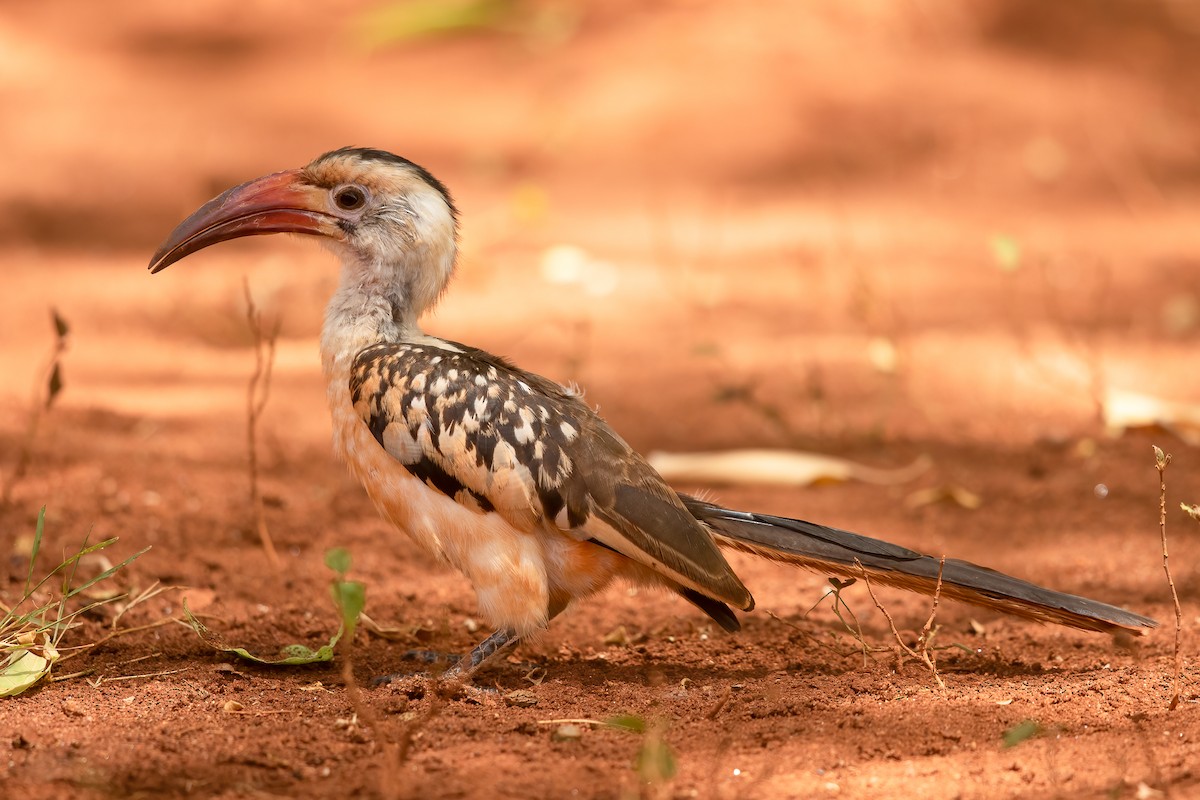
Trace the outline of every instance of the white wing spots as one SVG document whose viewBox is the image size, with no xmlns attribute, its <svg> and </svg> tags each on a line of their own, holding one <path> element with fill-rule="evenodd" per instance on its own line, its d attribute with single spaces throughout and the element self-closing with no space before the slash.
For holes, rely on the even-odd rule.
<svg viewBox="0 0 1200 800">
<path fill-rule="evenodd" d="M 566 479 L 570 477 L 573 465 L 569 456 L 558 446 L 551 443 L 550 447 L 555 447 L 557 457 L 552 471 L 548 471 L 543 458 L 545 449 L 535 450 L 535 457 L 540 463 L 538 469 L 539 486 L 549 489 L 558 489 Z"/>
<path fill-rule="evenodd" d="M 449 381 L 454 382 L 458 380 L 459 375 L 459 371 L 453 368 L 447 371 L 447 377 Z"/>
<path fill-rule="evenodd" d="M 440 395 L 444 394 L 449 385 L 446 376 L 439 376 L 434 381 L 430 388 L 430 392 L 435 395 Z"/>
<path fill-rule="evenodd" d="M 517 412 L 517 407 L 514 401 L 510 398 L 504 401 L 503 408 L 504 411 L 511 414 Z"/>
<path fill-rule="evenodd" d="M 437 438 L 437 454 L 444 463 L 447 473 L 455 478 L 467 488 L 483 485 L 487 478 L 486 471 L 477 466 L 473 451 L 468 447 L 467 434 L 464 426 L 454 426 L 453 430 L 442 429 Z"/>
<path fill-rule="evenodd" d="M 426 417 L 418 426 L 415 439 L 418 447 L 422 453 L 434 451 L 432 425 Z"/>
<path fill-rule="evenodd" d="M 522 424 L 515 426 L 513 431 L 515 440 L 519 444 L 529 444 L 534 442 L 535 436 L 534 430 L 532 424 L 534 417 L 532 410 L 526 407 L 521 407 L 517 412 Z"/>
<path fill-rule="evenodd" d="M 432 365 L 436 365 L 442 362 L 442 356 L 439 355 L 432 358 L 428 361 Z"/>
<path fill-rule="evenodd" d="M 498 372 L 495 366 L 489 366 L 487 372 L 487 377 L 489 381 L 495 381 L 498 376 Z"/>
<path fill-rule="evenodd" d="M 572 442 L 578 435 L 578 430 L 568 422 L 564 421 L 560 423 L 560 430 L 567 442 Z"/>
<path fill-rule="evenodd" d="M 421 372 L 413 376 L 410 381 L 409 388 L 412 392 L 420 392 L 425 390 L 427 378 L 427 373 Z"/>
<path fill-rule="evenodd" d="M 517 384 L 524 393 L 529 394 L 531 391 L 530 387 L 523 381 L 519 380 L 518 379 Z"/>
<path fill-rule="evenodd" d="M 493 452 L 492 467 L 493 472 L 499 473 L 500 472 L 513 469 L 519 466 L 516 456 L 515 449 L 507 442 L 502 439 L 497 442 Z"/>
<path fill-rule="evenodd" d="M 387 426 L 383 433 L 383 445 L 387 452 L 404 464 L 409 464 L 420 460 L 422 453 L 417 441 L 410 434 L 405 424 L 394 423 Z"/>
<path fill-rule="evenodd" d="M 434 410 L 440 417 L 445 418 L 444 412 L 455 408 L 461 405 L 465 399 L 465 389 L 460 391 L 436 396 L 434 403 Z"/>
<path fill-rule="evenodd" d="M 476 432 L 481 428 L 478 420 L 477 415 L 472 415 L 471 410 L 466 410 L 463 414 L 461 422 L 462 427 L 465 433 L 472 434 Z"/>
<path fill-rule="evenodd" d="M 550 418 L 550 414 L 548 410 L 544 406 L 538 405 L 538 416 L 541 422 L 544 423 L 548 422 Z"/>
<path fill-rule="evenodd" d="M 527 422 L 520 427 L 512 428 L 512 438 L 516 439 L 518 445 L 526 445 L 532 443 L 533 439 L 533 427 Z"/>
<path fill-rule="evenodd" d="M 496 444 L 493 452 L 489 478 L 489 486 L 485 494 L 497 508 L 519 509 L 523 512 L 532 512 L 533 506 L 534 479 L 530 470 L 519 462 L 515 448 L 501 438 Z"/>
<path fill-rule="evenodd" d="M 484 418 L 487 411 L 487 397 L 479 396 L 475 398 L 473 410 L 477 418 Z"/>
<path fill-rule="evenodd" d="M 559 460 L 557 468 L 558 478 L 560 482 L 568 477 L 572 473 L 573 464 L 568 454 L 560 449 L 559 454 Z"/>
<path fill-rule="evenodd" d="M 488 382 L 486 378 L 481 374 L 476 374 L 473 379 L 476 386 L 481 388 L 487 386 Z"/>
<path fill-rule="evenodd" d="M 543 460 L 545 449 L 545 445 L 543 441 L 539 439 L 534 444 L 533 457 L 537 460 Z"/>
<path fill-rule="evenodd" d="M 497 384 L 493 383 L 488 386 L 486 391 L 488 399 L 498 399 L 501 391 L 500 387 Z"/>
</svg>

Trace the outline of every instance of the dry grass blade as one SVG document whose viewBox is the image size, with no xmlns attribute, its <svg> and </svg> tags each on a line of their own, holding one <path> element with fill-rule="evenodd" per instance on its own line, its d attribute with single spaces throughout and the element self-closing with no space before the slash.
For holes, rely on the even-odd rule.
<svg viewBox="0 0 1200 800">
<path fill-rule="evenodd" d="M 68 602 L 96 584 L 110 577 L 149 549 L 145 548 L 116 565 L 107 568 L 94 577 L 76 584 L 75 577 L 80 560 L 86 555 L 99 551 L 117 541 L 114 537 L 90 546 L 85 539 L 80 549 L 63 560 L 38 581 L 33 581 L 44 532 L 45 507 L 40 511 L 30 554 L 30 563 L 21 596 L 0 617 L 0 696 L 13 696 L 21 693 L 49 676 L 56 663 L 63 660 L 61 643 L 67 631 L 75 627 L 74 618 L 90 610 L 115 601 L 125 595 L 120 595 L 91 602 L 73 610 L 68 610 Z M 62 576 L 57 599 L 38 600 L 41 591 L 55 576 Z"/>
<path fill-rule="evenodd" d="M 23 439 L 17 453 L 17 460 L 12 473 L 4 484 L 0 499 L 0 509 L 4 509 L 10 504 L 15 487 L 24 477 L 32 461 L 33 447 L 43 414 L 48 411 L 63 387 L 61 361 L 67 349 L 69 326 L 55 309 L 51 309 L 55 335 L 55 340 L 45 366 L 41 373 L 42 378 L 35 384 L 33 400 Z"/>
<path fill-rule="evenodd" d="M 1172 682 L 1172 695 L 1169 705 L 1169 710 L 1173 710 L 1178 706 L 1180 699 L 1180 683 L 1182 671 L 1182 653 L 1181 649 L 1182 627 L 1182 612 L 1178 595 L 1169 566 L 1169 558 L 1166 531 L 1166 495 L 1165 470 L 1171 461 L 1171 454 L 1165 454 L 1158 446 L 1153 446 L 1160 483 L 1160 531 L 1162 547 L 1162 564 L 1172 596 L 1176 620 L 1174 646 L 1174 666 Z"/>
<path fill-rule="evenodd" d="M 257 430 L 259 421 L 269 398 L 271 377 L 280 325 L 278 320 L 269 334 L 264 331 L 261 313 L 252 299 L 248 278 L 244 282 L 244 292 L 247 305 L 247 322 L 254 338 L 255 358 L 255 368 L 248 385 L 247 400 L 247 440 L 249 459 L 250 498 L 255 527 L 269 562 L 277 572 L 282 566 L 265 520 L 264 506 L 258 479 L 258 468 Z"/>
</svg>

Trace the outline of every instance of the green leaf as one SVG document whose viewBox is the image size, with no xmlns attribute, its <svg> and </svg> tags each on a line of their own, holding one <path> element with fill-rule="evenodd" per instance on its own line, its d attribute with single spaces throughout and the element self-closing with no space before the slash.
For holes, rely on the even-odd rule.
<svg viewBox="0 0 1200 800">
<path fill-rule="evenodd" d="M 669 745 L 659 736 L 647 736 L 638 754 L 636 764 L 638 773 L 642 780 L 648 783 L 657 784 L 667 781 L 674 777 L 677 771 L 677 763 L 673 752 Z"/>
<path fill-rule="evenodd" d="M 31 593 L 30 587 L 31 587 L 36 560 L 37 560 L 44 532 L 46 506 L 42 506 L 39 512 L 30 557 L 29 569 L 25 583 L 24 592 L 24 596 L 29 596 Z"/>
<path fill-rule="evenodd" d="M 1027 740 L 1040 734 L 1043 730 L 1042 726 L 1035 720 L 1025 720 L 1010 728 L 1004 732 L 1003 737 L 1004 747 L 1008 748 L 1013 747 Z"/>
<path fill-rule="evenodd" d="M 1155 445 L 1152 446 L 1156 461 L 1156 465 L 1159 470 L 1164 470 L 1171 460 L 1171 455 L 1165 454 L 1162 449 Z"/>
<path fill-rule="evenodd" d="M 49 673 L 52 666 L 53 660 L 37 654 L 30 650 L 24 650 L 12 657 L 4 667 L 0 669 L 0 697 L 9 697 L 17 695 L 34 685 Z"/>
<path fill-rule="evenodd" d="M 306 646 L 299 644 L 287 645 L 280 649 L 280 657 L 272 659 L 254 655 L 243 647 L 231 645 L 223 637 L 206 626 L 190 612 L 185 598 L 183 602 L 183 608 L 186 619 L 197 634 L 204 642 L 219 651 L 231 653 L 249 661 L 272 666 L 289 666 L 332 661 L 336 645 L 342 636 L 344 628 L 340 626 L 328 644 L 314 651 Z"/>
<path fill-rule="evenodd" d="M 357 581 L 335 581 L 332 587 L 334 600 L 341 613 L 343 627 L 347 633 L 347 638 L 352 640 L 355 632 L 359 617 L 365 607 L 365 584 Z"/>
<path fill-rule="evenodd" d="M 151 547 L 147 546 L 118 564 L 100 573 L 94 577 L 65 593 L 63 599 L 68 599 L 86 590 L 95 584 L 110 577 L 148 551 Z M 73 556 L 65 563 L 77 562 L 79 558 L 86 554 L 103 548 L 117 541 L 115 537 L 96 545 L 86 548 Z"/>
<path fill-rule="evenodd" d="M 646 723 L 644 719 L 635 715 L 626 714 L 614 717 L 606 721 L 606 724 L 611 727 L 633 733 L 642 734 L 646 731 Z"/>
<path fill-rule="evenodd" d="M 349 572 L 352 566 L 352 557 L 348 550 L 344 548 L 339 547 L 328 550 L 325 555 L 325 565 L 340 576 L 343 576 Z"/>
</svg>

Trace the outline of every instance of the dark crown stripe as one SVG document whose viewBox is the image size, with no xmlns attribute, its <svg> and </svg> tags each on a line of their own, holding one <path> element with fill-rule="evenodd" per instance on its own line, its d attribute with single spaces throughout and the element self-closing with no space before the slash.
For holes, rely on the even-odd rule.
<svg viewBox="0 0 1200 800">
<path fill-rule="evenodd" d="M 361 160 L 403 166 L 407 167 L 417 174 L 420 178 L 441 194 L 453 216 L 457 219 L 458 213 L 450 193 L 446 186 L 426 169 L 418 164 L 402 157 L 381 149 L 354 147 L 347 146 L 330 151 L 321 155 L 316 161 L 321 162 L 330 158 L 349 155 L 355 156 Z"/>
</svg>

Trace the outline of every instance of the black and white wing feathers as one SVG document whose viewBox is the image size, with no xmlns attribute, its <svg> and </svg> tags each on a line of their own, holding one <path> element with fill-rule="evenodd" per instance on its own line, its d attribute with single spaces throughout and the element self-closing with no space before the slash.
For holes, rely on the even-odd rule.
<svg viewBox="0 0 1200 800">
<path fill-rule="evenodd" d="M 712 538 L 653 469 L 590 409 L 560 386 L 487 353 L 456 344 L 385 343 L 363 349 L 353 363 L 350 385 L 352 402 L 377 441 L 414 476 L 463 505 L 501 515 L 518 530 L 530 530 L 545 521 L 567 531 L 579 532 L 688 588 L 743 609 L 751 609 L 754 600 L 722 556 Z"/>
</svg>

